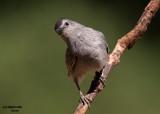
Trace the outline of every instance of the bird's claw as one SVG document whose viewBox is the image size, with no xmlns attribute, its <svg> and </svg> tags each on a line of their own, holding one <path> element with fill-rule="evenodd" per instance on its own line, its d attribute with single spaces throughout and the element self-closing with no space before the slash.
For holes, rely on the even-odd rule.
<svg viewBox="0 0 160 114">
<path fill-rule="evenodd" d="M 88 99 L 86 95 L 85 97 L 81 91 L 80 92 L 80 99 L 84 106 L 86 103 L 90 109 L 90 102 L 91 102 L 89 98 Z"/>
<path fill-rule="evenodd" d="M 105 86 L 105 78 L 101 76 L 100 76 L 99 80 L 102 84 L 104 88 Z"/>
</svg>

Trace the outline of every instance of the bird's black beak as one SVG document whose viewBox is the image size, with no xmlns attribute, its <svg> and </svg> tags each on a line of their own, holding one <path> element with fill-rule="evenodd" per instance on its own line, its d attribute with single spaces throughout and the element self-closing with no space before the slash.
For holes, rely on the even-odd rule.
<svg viewBox="0 0 160 114">
<path fill-rule="evenodd" d="M 63 27 L 61 27 L 62 23 L 62 19 L 61 19 L 57 21 L 55 25 L 55 31 L 59 34 L 61 34 L 63 30 Z"/>
</svg>

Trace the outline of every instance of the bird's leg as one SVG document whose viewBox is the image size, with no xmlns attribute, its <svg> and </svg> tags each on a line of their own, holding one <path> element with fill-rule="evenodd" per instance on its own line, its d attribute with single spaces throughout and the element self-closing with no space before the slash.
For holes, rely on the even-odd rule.
<svg viewBox="0 0 160 114">
<path fill-rule="evenodd" d="M 102 72 L 103 74 L 103 71 L 104 67 L 100 72 L 96 72 L 96 76 L 99 77 L 99 80 L 102 84 L 104 88 L 105 86 L 105 77 L 104 79 Z"/>
<path fill-rule="evenodd" d="M 90 101 L 83 93 L 80 88 L 79 83 L 77 79 L 74 79 L 74 81 L 78 90 L 80 95 L 80 99 L 84 106 L 86 104 L 87 104 L 89 108 L 90 106 Z"/>
</svg>

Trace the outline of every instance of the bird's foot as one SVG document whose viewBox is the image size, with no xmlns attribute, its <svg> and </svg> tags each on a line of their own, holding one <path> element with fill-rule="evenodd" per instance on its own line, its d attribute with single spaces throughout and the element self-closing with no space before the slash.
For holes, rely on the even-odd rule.
<svg viewBox="0 0 160 114">
<path fill-rule="evenodd" d="M 103 87 L 105 87 L 105 80 L 107 80 L 103 77 L 101 75 L 99 79 L 100 83 L 102 83 Z"/>
<path fill-rule="evenodd" d="M 80 99 L 84 106 L 85 105 L 87 104 L 89 108 L 90 106 L 90 102 L 92 101 L 88 98 L 86 97 L 88 96 L 84 96 L 82 92 L 80 90 Z"/>
</svg>

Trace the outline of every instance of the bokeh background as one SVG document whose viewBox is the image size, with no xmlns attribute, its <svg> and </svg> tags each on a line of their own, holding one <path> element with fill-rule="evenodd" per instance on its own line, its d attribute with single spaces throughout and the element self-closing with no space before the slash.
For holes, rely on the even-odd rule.
<svg viewBox="0 0 160 114">
<path fill-rule="evenodd" d="M 121 0 L 123 1 L 109 0 L 48 0 L 37 1 L 31 0 L 0 0 L 0 114 L 11 114 L 10 109 L 4 109 L 3 106 L 14 105 L 21 105 L 23 108 L 18 112 L 13 112 L 16 114 L 71 114 L 78 103 L 79 95 L 72 81 L 67 78 L 66 68 L 64 62 L 64 56 L 66 45 L 54 31 L 54 25 L 57 19 L 61 17 L 66 17 L 72 19 L 101 31 L 105 34 L 111 50 L 112 50 L 118 38 L 119 38 L 133 28 L 148 2 L 150 0 Z M 105 90 L 99 95 L 93 103 L 91 109 L 87 114 L 160 114 L 160 35 L 160 13 L 157 13 L 148 30 L 143 36 L 143 38 L 137 42 L 134 48 L 124 54 L 121 59 L 121 63 L 113 69 L 107 82 Z M 87 91 L 88 88 L 92 79 L 92 74 L 88 74 L 89 76 L 85 79 L 81 85 L 83 91 Z"/>
</svg>

